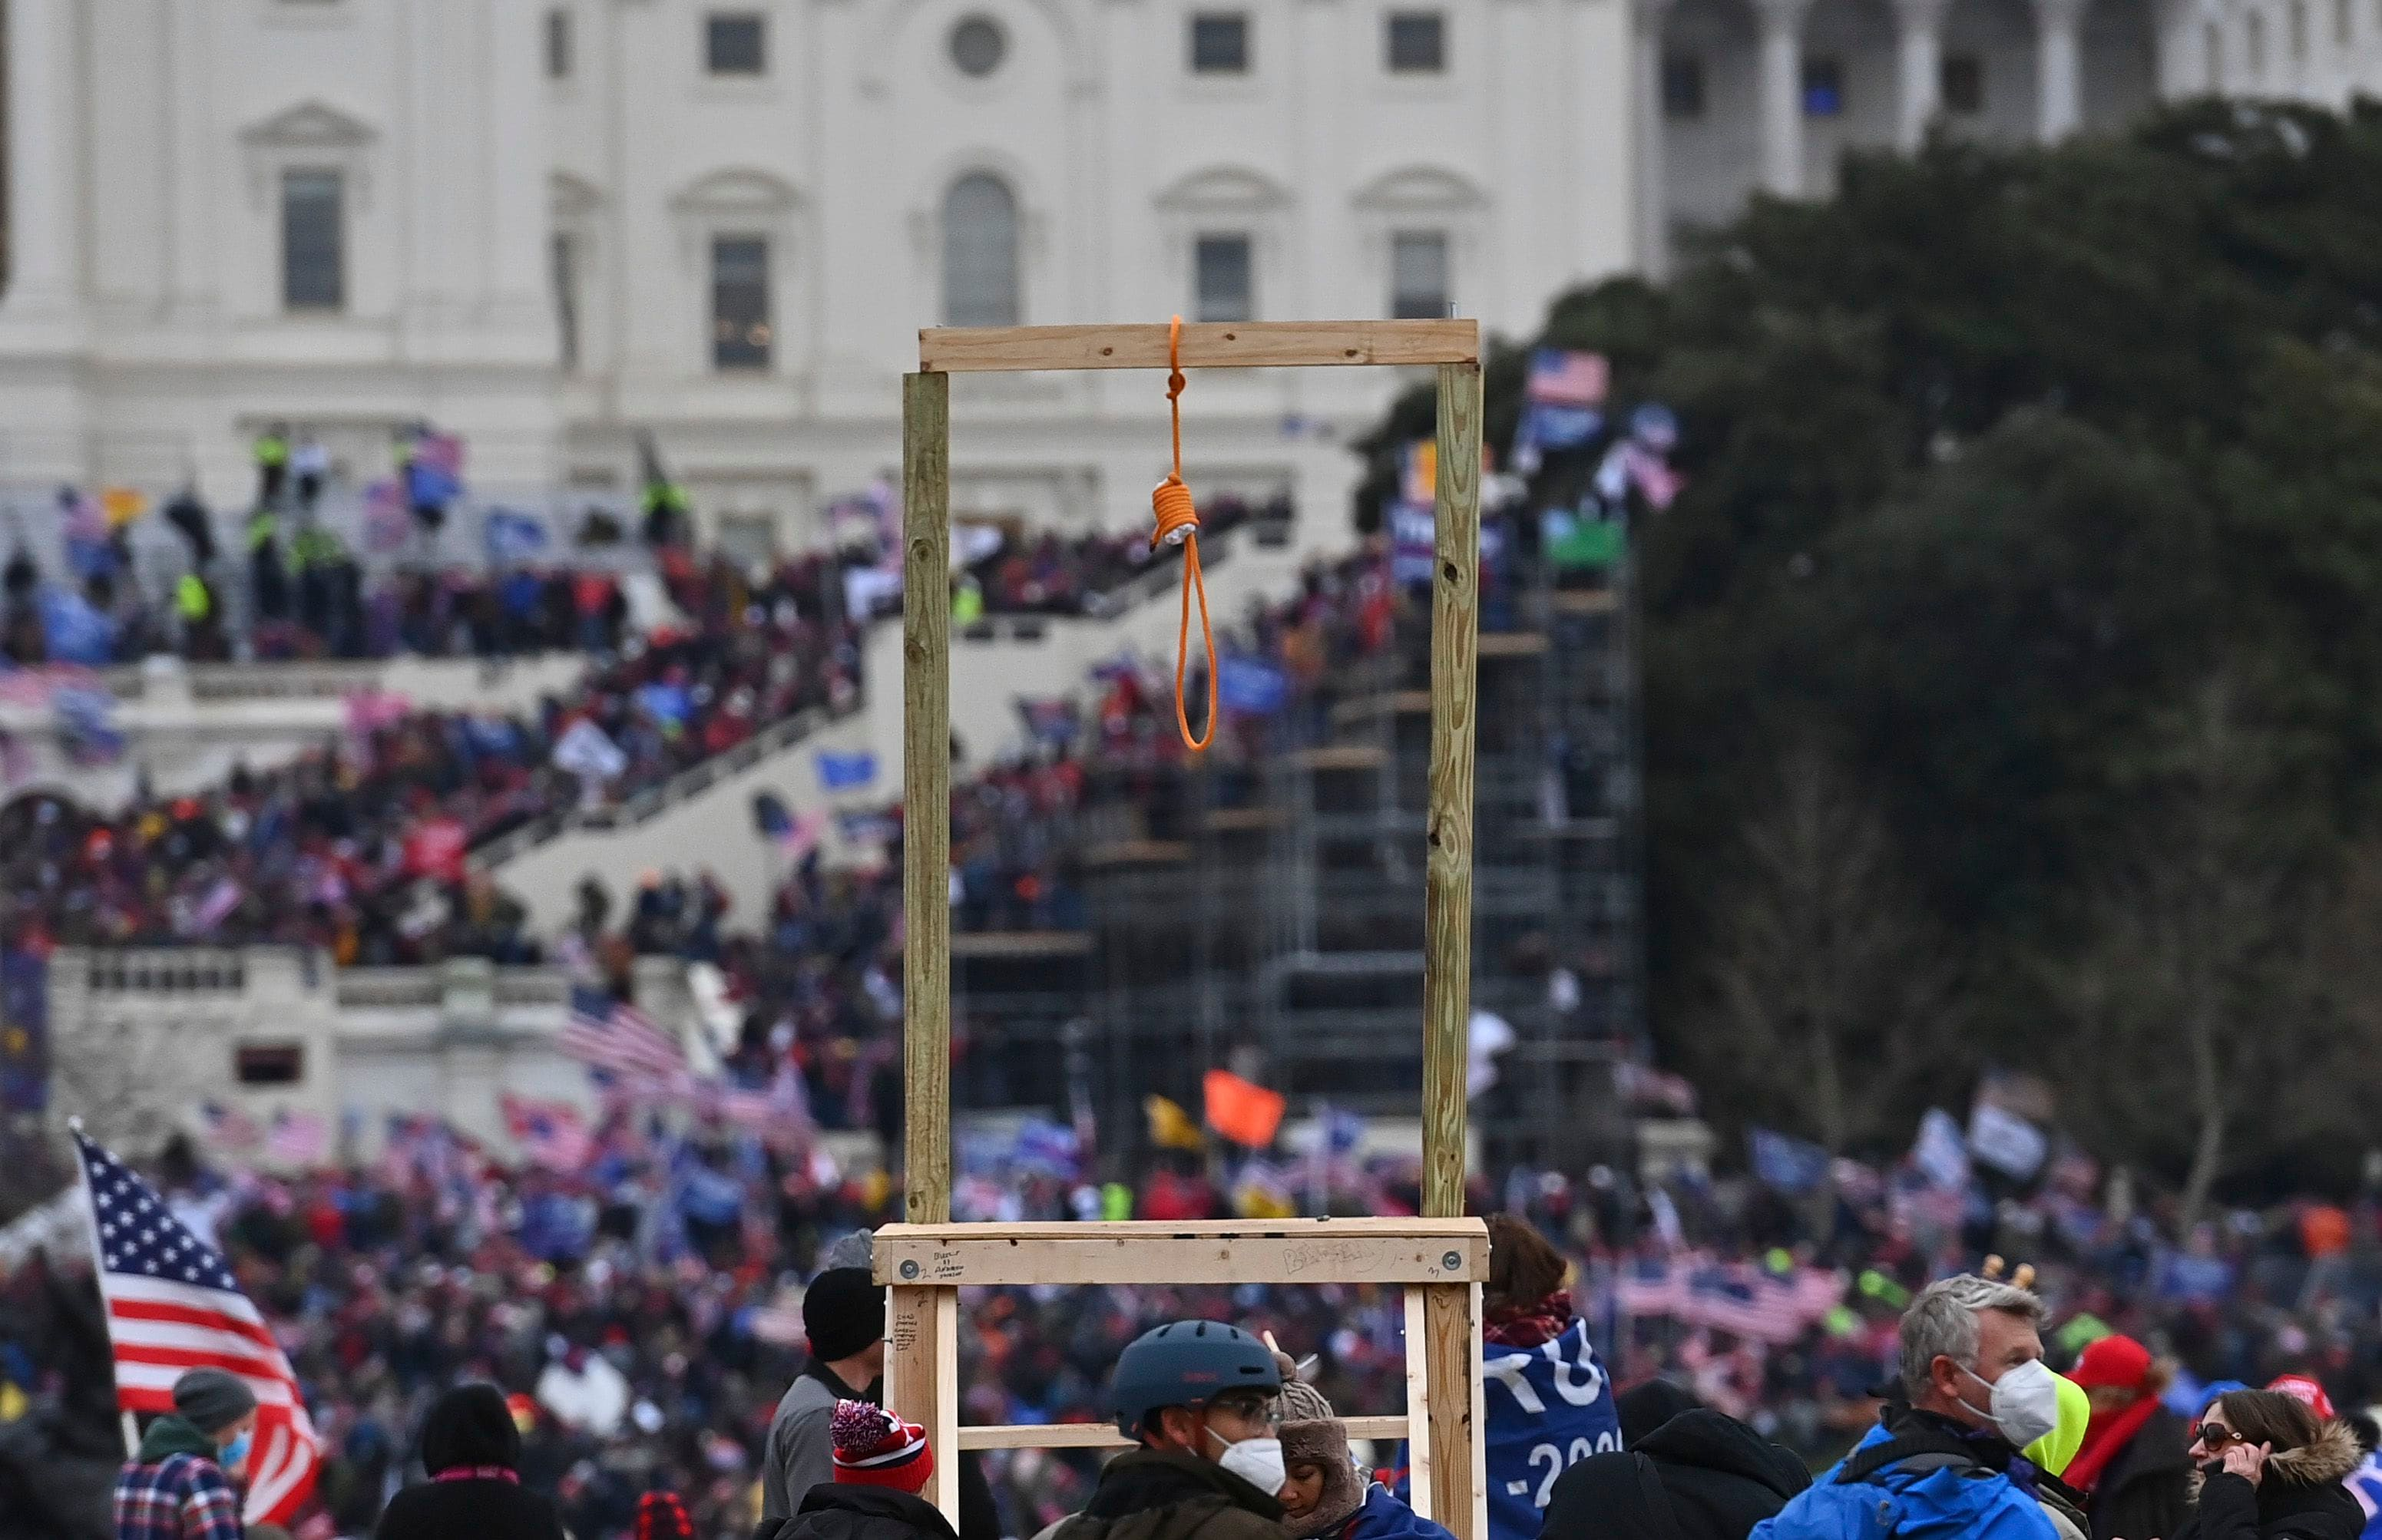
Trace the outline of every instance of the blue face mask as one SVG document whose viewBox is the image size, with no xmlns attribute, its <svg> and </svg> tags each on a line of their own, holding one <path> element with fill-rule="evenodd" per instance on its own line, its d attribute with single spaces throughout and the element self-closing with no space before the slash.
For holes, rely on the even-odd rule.
<svg viewBox="0 0 2382 1540">
<path fill-rule="evenodd" d="M 219 1462 L 227 1468 L 244 1460 L 251 1449 L 252 1430 L 243 1430 L 227 1445 L 223 1447 Z"/>
</svg>

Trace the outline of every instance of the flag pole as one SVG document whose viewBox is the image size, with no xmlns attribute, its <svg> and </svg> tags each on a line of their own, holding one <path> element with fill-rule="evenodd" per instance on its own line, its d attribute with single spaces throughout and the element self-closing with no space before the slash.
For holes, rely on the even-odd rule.
<svg viewBox="0 0 2382 1540">
<path fill-rule="evenodd" d="M 77 1179 L 84 1197 L 86 1232 L 92 1250 L 95 1286 L 104 1265 L 97 1226 L 96 1201 L 90 1188 L 88 1163 L 83 1157 L 80 1143 L 83 1131 L 82 1118 L 77 1116 L 68 1118 L 68 1128 L 79 1142 L 76 1153 Z M 128 1460 L 137 1456 L 140 1440 L 137 1420 L 130 1411 L 122 1409 L 119 1401 L 120 1428 Z M 111 1338 L 111 1370 L 113 1366 L 112 1325 L 106 1325 L 108 1317 L 104 1308 L 101 1315 Z"/>
</svg>

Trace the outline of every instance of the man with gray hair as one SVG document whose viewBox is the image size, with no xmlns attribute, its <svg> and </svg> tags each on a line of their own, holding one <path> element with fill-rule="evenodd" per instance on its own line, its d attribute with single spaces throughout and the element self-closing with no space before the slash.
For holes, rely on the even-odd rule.
<svg viewBox="0 0 2382 1540">
<path fill-rule="evenodd" d="M 2036 1471 L 2019 1450 L 2055 1428 L 2057 1381 L 2042 1361 L 2043 1302 L 2027 1289 L 1973 1275 L 1961 1275 L 1931 1284 L 1915 1298 L 1899 1324 L 1899 1393 L 1853 1453 L 1752 1531 L 1752 1540 L 1874 1540 L 1890 1534 L 1900 1540 L 2054 1540 L 2059 1532 L 2038 1499 Z"/>
</svg>

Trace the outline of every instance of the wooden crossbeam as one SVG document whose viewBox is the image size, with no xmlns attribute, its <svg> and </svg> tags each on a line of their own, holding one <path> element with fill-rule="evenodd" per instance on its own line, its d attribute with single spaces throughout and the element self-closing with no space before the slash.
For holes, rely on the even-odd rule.
<svg viewBox="0 0 2382 1540">
<path fill-rule="evenodd" d="M 1185 369 L 1231 367 L 1418 366 L 1479 362 L 1479 323 L 1467 318 L 1452 320 L 1203 324 L 1185 324 L 1181 336 L 1181 363 Z M 1166 369 L 1169 364 L 1169 325 L 1131 324 L 921 329 L 920 370 L 932 373 Z"/>
<path fill-rule="evenodd" d="M 878 1231 L 872 1253 L 876 1279 L 888 1287 L 1278 1283 L 1469 1284 L 1487 1278 L 1488 1245 L 1485 1226 L 1478 1219 L 1343 1218 L 1267 1222 L 887 1225 Z"/>
<path fill-rule="evenodd" d="M 1133 1447 L 1108 1424 L 1073 1424 L 961 1425 L 956 1436 L 962 1450 L 1020 1448 L 1074 1448 L 1122 1449 Z M 1354 1416 L 1341 1418 L 1351 1439 L 1406 1439 L 1410 1434 L 1410 1421 L 1406 1415 Z"/>
</svg>

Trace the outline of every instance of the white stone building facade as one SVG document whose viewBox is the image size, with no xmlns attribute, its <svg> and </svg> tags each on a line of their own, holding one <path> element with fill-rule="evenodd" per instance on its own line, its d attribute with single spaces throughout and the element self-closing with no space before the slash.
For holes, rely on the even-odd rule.
<svg viewBox="0 0 2382 1540">
<path fill-rule="evenodd" d="M 1634 256 L 1627 0 L 6 0 L 6 289 L 0 296 L 0 484 L 114 482 L 163 489 L 193 473 L 219 503 L 246 496 L 248 440 L 275 421 L 313 429 L 351 480 L 380 474 L 397 425 L 424 418 L 465 435 L 473 488 L 632 487 L 647 432 L 714 532 L 745 544 L 806 545 L 826 503 L 897 464 L 899 383 L 921 324 L 1470 314 L 1504 334 L 1526 333 L 1564 286 L 1626 268 Z M 954 392 L 954 499 L 959 510 L 1075 526 L 1128 527 L 1165 465 L 1162 386 L 1153 376 L 964 380 Z M 1185 399 L 1187 469 L 1201 490 L 1294 491 L 1338 533 L 1351 463 L 1339 438 L 1376 412 L 1394 379 L 1342 371 L 1198 378 Z"/>
<path fill-rule="evenodd" d="M 1916 147 L 1930 129 L 2010 143 L 2118 127 L 2156 101 L 2211 93 L 2345 105 L 2357 92 L 2382 92 L 2382 0 L 1632 0 L 1641 263 L 1662 269 L 1679 233 L 1725 222 L 1756 189 L 1788 196 L 1827 194 L 1847 149 Z"/>
</svg>

